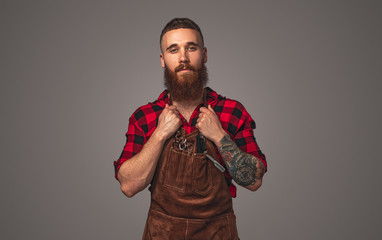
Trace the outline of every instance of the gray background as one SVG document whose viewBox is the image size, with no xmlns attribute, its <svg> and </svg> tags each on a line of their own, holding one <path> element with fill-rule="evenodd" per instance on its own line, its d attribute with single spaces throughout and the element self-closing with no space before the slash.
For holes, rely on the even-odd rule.
<svg viewBox="0 0 382 240">
<path fill-rule="evenodd" d="M 174 17 L 191 17 L 202 27 L 208 52 L 209 85 L 221 94 L 241 101 L 257 122 L 255 135 L 269 162 L 269 172 L 265 175 L 263 187 L 255 193 L 240 188 L 234 202 L 240 236 L 245 239 L 381 239 L 381 200 L 381 105 L 381 5 L 379 1 L 131 1 L 0 1 L 1 147 L 1 224 L 0 239 L 140 239 L 149 207 L 149 192 L 145 190 L 131 199 L 126 198 L 120 191 L 118 182 L 113 178 L 113 161 L 117 159 L 123 147 L 129 118 L 137 107 L 155 99 L 163 89 L 162 71 L 159 58 L 159 34 L 165 23 Z"/>
</svg>

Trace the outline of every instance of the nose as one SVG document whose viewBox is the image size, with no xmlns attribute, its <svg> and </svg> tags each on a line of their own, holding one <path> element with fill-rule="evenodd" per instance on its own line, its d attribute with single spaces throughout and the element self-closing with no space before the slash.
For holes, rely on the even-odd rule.
<svg viewBox="0 0 382 240">
<path fill-rule="evenodd" d="M 184 50 L 180 51 L 179 59 L 179 63 L 182 63 L 189 62 L 188 54 L 186 50 L 182 49 Z"/>
</svg>

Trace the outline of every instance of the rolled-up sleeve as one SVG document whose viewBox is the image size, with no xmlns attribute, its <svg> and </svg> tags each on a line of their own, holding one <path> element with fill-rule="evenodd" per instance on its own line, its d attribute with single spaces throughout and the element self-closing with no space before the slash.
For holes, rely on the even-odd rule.
<svg viewBox="0 0 382 240">
<path fill-rule="evenodd" d="M 128 160 L 135 155 L 140 152 L 146 140 L 145 134 L 142 128 L 138 125 L 136 120 L 133 115 L 129 120 L 129 125 L 128 130 L 125 136 L 126 136 L 126 142 L 118 160 L 114 161 L 114 165 L 115 177 L 118 181 L 118 172 L 121 166 L 124 162 Z"/>
</svg>

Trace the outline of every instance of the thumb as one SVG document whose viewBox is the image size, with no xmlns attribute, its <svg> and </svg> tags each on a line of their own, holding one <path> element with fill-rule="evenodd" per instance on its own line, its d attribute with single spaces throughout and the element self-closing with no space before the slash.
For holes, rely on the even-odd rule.
<svg viewBox="0 0 382 240">
<path fill-rule="evenodd" d="M 208 109 L 214 113 L 215 113 L 215 112 L 210 104 L 208 105 Z"/>
</svg>

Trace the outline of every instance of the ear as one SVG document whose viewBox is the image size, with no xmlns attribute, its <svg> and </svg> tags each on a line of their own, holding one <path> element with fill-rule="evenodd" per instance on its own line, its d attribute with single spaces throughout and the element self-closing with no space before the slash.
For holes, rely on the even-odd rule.
<svg viewBox="0 0 382 240">
<path fill-rule="evenodd" d="M 207 61 L 207 49 L 208 48 L 204 47 L 203 56 L 204 54 L 204 60 L 203 58 L 205 64 Z"/>
<path fill-rule="evenodd" d="M 165 63 L 164 58 L 162 53 L 160 53 L 161 65 L 162 68 L 165 68 Z"/>
</svg>

